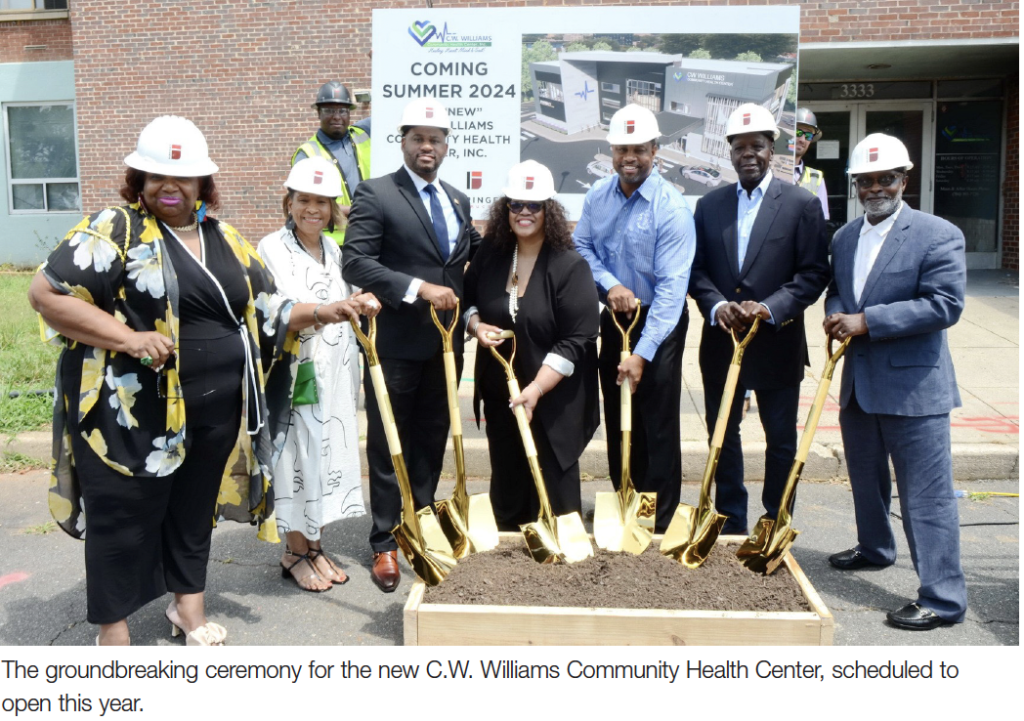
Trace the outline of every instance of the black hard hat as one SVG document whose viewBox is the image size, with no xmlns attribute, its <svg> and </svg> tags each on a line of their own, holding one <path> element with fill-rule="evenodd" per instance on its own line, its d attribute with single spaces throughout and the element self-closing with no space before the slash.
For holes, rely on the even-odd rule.
<svg viewBox="0 0 1024 721">
<path fill-rule="evenodd" d="M 814 134 L 810 142 L 815 142 L 822 136 L 822 132 L 818 126 L 815 114 L 810 110 L 806 108 L 798 108 L 795 115 L 797 125 L 804 125 L 809 127 L 813 130 Z"/>
<path fill-rule="evenodd" d="M 354 104 L 349 89 L 344 85 L 337 81 L 329 81 L 321 86 L 317 94 L 315 102 L 311 107 L 316 108 L 321 105 L 336 104 L 341 104 L 351 106 Z"/>
</svg>

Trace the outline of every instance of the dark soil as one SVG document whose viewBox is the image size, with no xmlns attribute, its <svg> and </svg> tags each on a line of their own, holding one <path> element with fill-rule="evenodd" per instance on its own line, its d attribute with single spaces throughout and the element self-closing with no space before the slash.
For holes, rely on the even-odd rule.
<svg viewBox="0 0 1024 721">
<path fill-rule="evenodd" d="M 493 551 L 471 555 L 460 561 L 443 583 L 426 589 L 424 603 L 517 606 L 756 611 L 810 611 L 809 606 L 795 579 L 784 566 L 768 577 L 747 570 L 734 556 L 735 546 L 717 547 L 700 569 L 690 569 L 659 553 L 655 542 L 640 556 L 595 549 L 595 557 L 573 564 L 540 564 L 534 561 L 523 546 L 504 543 Z"/>
</svg>

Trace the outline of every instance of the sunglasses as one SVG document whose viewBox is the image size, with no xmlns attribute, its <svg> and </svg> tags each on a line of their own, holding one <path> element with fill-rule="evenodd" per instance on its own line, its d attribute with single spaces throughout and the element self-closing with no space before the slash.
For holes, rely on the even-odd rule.
<svg viewBox="0 0 1024 721">
<path fill-rule="evenodd" d="M 808 140 L 813 140 L 814 134 L 815 136 L 815 131 L 804 130 L 802 129 L 796 129 L 796 138 L 804 138 Z"/>
<path fill-rule="evenodd" d="M 855 178 L 855 183 L 860 189 L 867 190 L 874 186 L 876 182 L 880 187 L 887 188 L 892 186 L 902 179 L 902 173 L 882 176 L 877 178 L 863 177 L 863 176 Z"/>
<path fill-rule="evenodd" d="M 532 214 L 536 214 L 540 212 L 544 209 L 544 202 L 531 202 L 509 201 L 507 204 L 508 209 L 514 214 L 518 214 L 522 213 L 524 209 L 528 209 Z"/>
</svg>

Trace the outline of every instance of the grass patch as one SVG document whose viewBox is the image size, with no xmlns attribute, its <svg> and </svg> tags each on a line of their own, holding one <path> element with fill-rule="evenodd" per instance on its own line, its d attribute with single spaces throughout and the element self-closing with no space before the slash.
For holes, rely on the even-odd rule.
<svg viewBox="0 0 1024 721">
<path fill-rule="evenodd" d="M 12 473 L 48 467 L 48 462 L 37 459 L 15 451 L 5 450 L 0 455 L 0 473 Z"/>
<path fill-rule="evenodd" d="M 0 376 L 0 432 L 7 433 L 38 429 L 50 423 L 52 416 L 52 397 L 48 395 L 33 395 L 31 391 L 53 388 L 56 361 L 60 348 L 40 342 L 37 316 L 28 303 L 27 295 L 33 272 L 0 272 Z M 9 398 L 10 391 L 17 391 L 22 394 L 17 398 Z"/>
<path fill-rule="evenodd" d="M 50 520 L 43 523 L 25 528 L 23 533 L 27 535 L 45 535 L 57 531 L 59 527 L 57 525 L 54 521 Z"/>
</svg>

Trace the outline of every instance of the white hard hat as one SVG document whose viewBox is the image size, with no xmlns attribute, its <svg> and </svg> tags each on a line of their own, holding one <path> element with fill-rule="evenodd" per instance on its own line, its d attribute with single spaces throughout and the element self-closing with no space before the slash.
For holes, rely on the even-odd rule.
<svg viewBox="0 0 1024 721">
<path fill-rule="evenodd" d="M 527 160 L 513 166 L 509 171 L 507 185 L 502 191 L 504 195 L 513 200 L 530 201 L 545 201 L 556 195 L 552 173 L 547 167 L 534 160 Z"/>
<path fill-rule="evenodd" d="M 653 112 L 637 104 L 628 104 L 613 115 L 609 122 L 607 141 L 613 145 L 628 145 L 647 142 L 658 139 L 661 135 L 657 120 Z"/>
<path fill-rule="evenodd" d="M 445 106 L 432 97 L 424 97 L 412 101 L 405 106 L 399 127 L 399 132 L 403 132 L 403 128 L 417 126 L 437 127 L 444 130 L 446 134 L 450 131 L 450 125 L 448 115 Z"/>
<path fill-rule="evenodd" d="M 315 156 L 305 158 L 297 162 L 291 169 L 284 186 L 293 191 L 309 193 L 331 198 L 335 198 L 343 194 L 340 173 L 333 163 L 322 157 Z"/>
<path fill-rule="evenodd" d="M 138 139 L 136 150 L 124 159 L 125 165 L 141 171 L 175 177 L 200 177 L 212 175 L 220 169 L 210 160 L 207 142 L 203 134 L 189 119 L 169 115 L 156 118 L 143 129 Z"/>
<path fill-rule="evenodd" d="M 908 170 L 914 167 L 910 160 L 907 148 L 899 139 L 885 134 L 877 133 L 866 136 L 853 150 L 851 154 L 849 167 L 847 172 L 851 175 L 878 171 L 904 169 Z"/>
<path fill-rule="evenodd" d="M 730 115 L 727 121 L 725 134 L 727 139 L 737 135 L 754 132 L 759 133 L 771 133 L 774 139 L 778 139 L 780 132 L 777 126 L 774 115 L 764 107 L 755 103 L 746 103 L 737 107 Z"/>
</svg>

